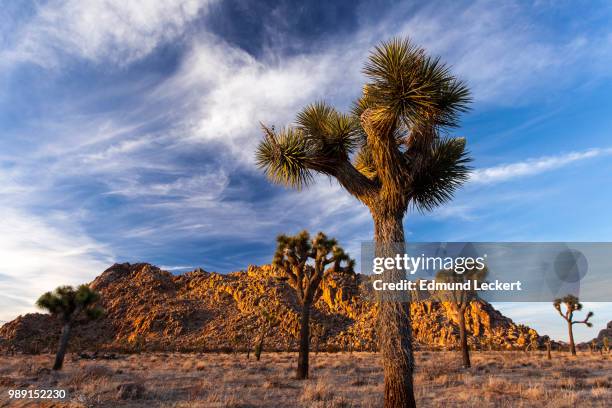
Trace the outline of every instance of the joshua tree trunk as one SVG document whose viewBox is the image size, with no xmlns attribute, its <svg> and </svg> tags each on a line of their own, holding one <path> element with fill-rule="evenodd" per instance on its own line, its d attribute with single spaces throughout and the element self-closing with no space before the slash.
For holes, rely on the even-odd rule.
<svg viewBox="0 0 612 408">
<path fill-rule="evenodd" d="M 309 328 L 310 306 L 310 302 L 304 302 L 302 309 L 301 319 L 299 353 L 298 359 L 297 376 L 298 379 L 308 379 L 309 364 L 308 360 L 309 348 Z"/>
<path fill-rule="evenodd" d="M 414 367 L 412 345 L 412 337 L 410 317 L 410 303 L 396 299 L 389 299 L 389 296 L 383 296 L 380 303 L 379 320 L 379 344 L 383 359 L 384 377 L 384 408 L 412 408 L 416 407 L 414 396 L 412 373 Z M 399 252 L 405 250 L 404 239 L 404 233 L 401 215 L 392 216 L 386 215 L 381 216 L 372 211 L 375 227 L 376 257 L 393 257 Z M 405 272 L 401 270 L 394 270 L 383 274 L 383 279 L 388 282 L 397 281 L 405 277 Z"/>
<path fill-rule="evenodd" d="M 547 352 L 547 359 L 550 360 L 552 359 L 551 352 L 551 345 L 548 341 L 546 344 Z"/>
<path fill-rule="evenodd" d="M 458 308 L 458 312 L 460 333 L 460 344 L 462 353 L 463 367 L 466 368 L 470 368 L 471 366 L 467 338 L 465 318 L 465 308 Z"/>
<path fill-rule="evenodd" d="M 576 350 L 574 338 L 573 333 L 573 326 L 571 321 L 568 321 L 569 341 L 570 350 L 572 355 L 576 356 Z"/>
<path fill-rule="evenodd" d="M 263 349 L 264 342 L 270 328 L 269 326 L 265 325 L 264 326 L 260 334 L 256 344 L 255 347 L 254 353 L 255 355 L 256 361 L 260 361 L 261 354 Z"/>
<path fill-rule="evenodd" d="M 59 370 L 62 368 L 65 355 L 67 348 L 71 330 L 71 325 L 69 322 L 64 324 L 62 331 L 61 337 L 60 338 L 58 351 L 56 355 L 55 362 L 52 370 Z"/>
</svg>

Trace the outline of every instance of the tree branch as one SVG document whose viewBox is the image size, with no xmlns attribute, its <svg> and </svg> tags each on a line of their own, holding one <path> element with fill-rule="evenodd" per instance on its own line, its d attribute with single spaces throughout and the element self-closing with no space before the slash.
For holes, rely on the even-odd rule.
<svg viewBox="0 0 612 408">
<path fill-rule="evenodd" d="M 381 186 L 375 181 L 368 178 L 357 170 L 347 158 L 338 158 L 333 160 L 327 159 L 322 164 L 320 159 L 309 160 L 306 164 L 308 168 L 317 172 L 336 178 L 340 185 L 352 195 L 366 204 L 372 201 L 376 196 Z"/>
<path fill-rule="evenodd" d="M 568 320 L 566 316 L 562 313 L 560 304 L 554 304 L 555 309 L 557 310 L 561 317 L 563 317 L 566 321 Z"/>
<path fill-rule="evenodd" d="M 589 319 L 594 315 L 592 311 L 590 313 L 589 311 L 585 319 L 580 321 L 575 321 L 571 323 L 574 324 L 584 324 L 588 326 L 589 327 L 591 327 L 592 323 L 589 322 Z"/>
</svg>

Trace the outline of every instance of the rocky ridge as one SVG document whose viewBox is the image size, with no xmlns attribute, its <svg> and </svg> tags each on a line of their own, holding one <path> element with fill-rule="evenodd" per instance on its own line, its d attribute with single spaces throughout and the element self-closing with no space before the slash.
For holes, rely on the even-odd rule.
<svg viewBox="0 0 612 408">
<path fill-rule="evenodd" d="M 296 348 L 299 325 L 299 309 L 290 286 L 275 274 L 272 266 L 249 266 L 247 270 L 223 275 L 198 269 L 181 275 L 175 275 L 146 263 L 113 265 L 89 284 L 101 294 L 101 304 L 106 310 L 106 316 L 98 321 L 80 324 L 75 328 L 71 346 L 73 350 L 171 350 L 184 351 L 245 350 L 252 347 L 267 316 L 271 316 L 275 326 L 266 339 L 266 349 L 284 350 Z M 323 284 L 323 294 L 312 312 L 313 346 L 325 350 L 376 350 L 376 304 L 368 301 L 363 289 L 364 278 L 359 275 L 344 275 L 328 279 Z M 534 338 L 543 341 L 534 330 L 522 325 L 518 325 L 485 302 L 477 301 L 465 312 L 471 345 L 480 348 L 510 349 L 523 348 Z M 24 352 L 54 351 L 60 331 L 59 323 L 48 315 L 35 313 L 22 316 L 0 327 L 0 349 Z M 431 301 L 412 303 L 413 334 L 420 347 L 454 348 L 458 342 L 457 318 L 448 304 Z"/>
</svg>

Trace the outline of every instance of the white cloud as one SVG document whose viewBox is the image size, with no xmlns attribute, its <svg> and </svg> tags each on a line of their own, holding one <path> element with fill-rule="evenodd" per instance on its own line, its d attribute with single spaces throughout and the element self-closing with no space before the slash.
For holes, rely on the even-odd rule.
<svg viewBox="0 0 612 408">
<path fill-rule="evenodd" d="M 500 182 L 520 177 L 535 175 L 562 167 L 576 162 L 598 157 L 612 154 L 612 148 L 595 148 L 580 152 L 573 152 L 566 154 L 555 156 L 550 156 L 513 163 L 475 170 L 470 177 L 470 182 L 482 184 Z"/>
<path fill-rule="evenodd" d="M 252 164 L 254 147 L 262 135 L 258 123 L 284 125 L 292 121 L 297 111 L 305 104 L 322 95 L 327 88 L 340 74 L 331 64 L 332 55 L 302 56 L 284 58 L 279 61 L 257 60 L 247 53 L 212 36 L 202 36 L 195 41 L 178 72 L 155 91 L 154 96 L 170 103 L 180 114 L 175 124 L 180 127 L 182 141 L 201 142 L 215 142 L 223 144 L 244 161 Z"/>
<path fill-rule="evenodd" d="M 201 174 L 179 177 L 170 182 L 165 183 L 153 182 L 146 183 L 139 180 L 135 177 L 128 177 L 120 176 L 108 182 L 110 189 L 106 194 L 114 194 L 121 195 L 132 198 L 145 197 L 169 198 L 175 201 L 198 200 L 196 201 L 207 202 L 219 200 L 229 183 L 229 177 L 223 170 L 211 171 Z"/>
<path fill-rule="evenodd" d="M 20 314 L 35 310 L 34 303 L 38 296 L 60 285 L 77 285 L 91 280 L 109 266 L 112 262 L 112 255 L 109 249 L 90 238 L 65 218 L 55 226 L 50 222 L 52 216 L 46 216 L 44 220 L 33 215 L 2 204 L 0 208 L 3 218 L 0 224 L 0 258 L 2 262 L 0 271 L 0 320 L 9 320 Z"/>
<path fill-rule="evenodd" d="M 187 24 L 195 19 L 211 1 L 207 0 L 132 0 L 128 1 L 116 0 L 54 0 L 39 6 L 36 13 L 19 32 L 12 47 L 5 50 L 3 58 L 13 61 L 28 61 L 46 67 L 58 66 L 60 55 L 69 55 L 97 62 L 108 61 L 122 65 L 139 59 L 147 55 L 160 43 L 174 39 L 182 34 Z"/>
<path fill-rule="evenodd" d="M 90 281 L 113 263 L 112 250 L 107 246 L 89 237 L 80 226 L 82 215 L 76 208 L 69 211 L 48 211 L 43 217 L 27 210 L 28 204 L 35 203 L 33 199 L 41 193 L 34 187 L 27 188 L 17 182 L 18 178 L 0 168 L 0 184 L 4 187 L 0 192 L 0 213 L 2 217 L 0 224 L 0 258 L 2 262 L 0 266 L 0 320 L 8 321 L 20 314 L 35 311 L 34 302 L 43 293 L 62 285 L 77 285 Z"/>
</svg>

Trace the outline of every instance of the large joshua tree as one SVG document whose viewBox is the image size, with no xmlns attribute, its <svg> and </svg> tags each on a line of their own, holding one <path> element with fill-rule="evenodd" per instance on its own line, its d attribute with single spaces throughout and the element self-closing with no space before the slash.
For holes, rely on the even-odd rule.
<svg viewBox="0 0 612 408">
<path fill-rule="evenodd" d="M 91 289 L 86 285 L 81 285 L 76 290 L 70 286 L 63 286 L 56 288 L 54 292 L 47 292 L 40 297 L 36 302 L 37 306 L 48 311 L 53 315 L 61 319 L 63 326 L 58 349 L 53 368 L 55 370 L 59 370 L 63 367 L 63 362 L 72 329 L 78 318 L 84 317 L 92 320 L 101 317 L 104 312 L 101 308 L 95 305 L 99 298 L 99 294 Z"/>
<path fill-rule="evenodd" d="M 465 139 L 448 137 L 445 131 L 458 125 L 458 116 L 467 109 L 470 99 L 468 87 L 453 76 L 447 66 L 407 40 L 394 39 L 375 47 L 363 69 L 368 81 L 350 113 L 341 113 L 323 101 L 306 106 L 297 116 L 297 124 L 278 130 L 263 126 L 264 138 L 257 149 L 257 161 L 272 181 L 299 189 L 314 181 L 314 173 L 320 173 L 334 178 L 352 195 L 368 207 L 373 218 L 376 256 L 391 256 L 404 250 L 403 218 L 410 206 L 422 211 L 430 210 L 450 199 L 455 189 L 467 179 L 469 171 Z M 379 324 L 379 344 L 382 351 L 385 381 L 384 390 L 385 407 L 415 407 L 412 378 L 413 362 L 409 302 L 387 300 L 380 303 Z M 398 280 L 404 275 L 404 271 L 392 270 L 383 275 L 384 280 Z"/>
<path fill-rule="evenodd" d="M 482 268 L 475 267 L 467 269 L 461 273 L 451 269 L 442 270 L 437 273 L 435 279 L 438 282 L 455 283 L 459 284 L 457 289 L 451 290 L 436 291 L 432 294 L 441 301 L 448 302 L 452 310 L 458 319 L 460 336 L 460 348 L 462 356 L 462 363 L 464 368 L 470 368 L 471 364 L 467 339 L 467 333 L 465 317 L 465 313 L 471 302 L 478 298 L 478 293 L 473 289 L 471 284 L 469 289 L 464 289 L 460 286 L 468 282 L 482 282 L 486 277 L 488 270 L 486 266 Z"/>
<path fill-rule="evenodd" d="M 579 301 L 577 297 L 573 295 L 567 295 L 562 298 L 555 299 L 553 303 L 554 307 L 567 323 L 569 335 L 569 343 L 571 354 L 575 356 L 576 354 L 576 350 L 573 332 L 573 325 L 578 324 L 584 324 L 588 327 L 592 327 L 592 323 L 588 320 L 595 314 L 591 311 L 589 311 L 585 319 L 578 321 L 574 320 L 574 312 L 582 310 L 583 305 Z M 565 305 L 565 311 L 562 310 L 562 305 Z"/>
<path fill-rule="evenodd" d="M 309 364 L 309 348 L 310 336 L 309 327 L 311 306 L 319 299 L 322 293 L 321 284 L 326 277 L 335 273 L 353 273 L 354 262 L 337 243 L 336 239 L 331 239 L 321 232 L 312 239 L 307 231 L 303 231 L 295 236 L 280 235 L 277 239 L 278 245 L 274 256 L 273 263 L 282 274 L 287 278 L 290 285 L 294 290 L 301 308 L 299 342 L 299 351 L 297 371 L 297 379 L 303 379 L 308 378 Z"/>
</svg>

